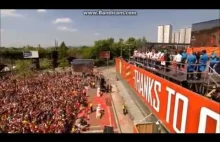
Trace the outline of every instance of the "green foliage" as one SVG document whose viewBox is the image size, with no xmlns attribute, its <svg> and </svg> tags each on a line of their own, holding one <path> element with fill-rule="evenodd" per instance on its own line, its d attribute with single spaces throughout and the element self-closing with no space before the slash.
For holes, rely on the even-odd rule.
<svg viewBox="0 0 220 142">
<path fill-rule="evenodd" d="M 59 67 L 62 67 L 64 70 L 64 68 L 69 66 L 69 64 L 67 60 L 67 59 L 64 58 L 60 60 L 59 63 Z"/>
<path fill-rule="evenodd" d="M 98 59 L 94 60 L 94 65 L 97 66 L 97 67 L 106 65 L 106 60 L 101 59 Z"/>
<path fill-rule="evenodd" d="M 99 59 L 99 55 L 100 51 L 110 51 L 110 60 L 112 60 L 116 57 L 120 57 L 122 53 L 123 58 L 129 58 L 129 51 L 131 56 L 132 54 L 134 49 L 138 48 L 143 46 L 147 41 L 145 37 L 141 38 L 137 38 L 131 37 L 126 40 L 124 39 L 120 39 L 116 42 L 114 38 L 111 38 L 95 41 L 93 46 L 70 47 L 67 47 L 63 41 L 57 49 L 58 51 L 58 56 L 60 64 L 60 66 L 64 67 L 69 64 L 67 64 L 67 57 L 72 57 L 88 59 L 95 59 L 95 64 L 100 66 L 101 65 L 106 65 L 106 59 Z M 23 59 L 23 51 L 31 51 L 35 50 L 39 51 L 39 57 L 44 59 L 40 62 L 41 67 L 46 68 L 50 67 L 51 61 L 51 52 L 55 49 L 54 47 L 50 48 L 44 48 L 39 45 L 37 46 L 39 47 L 33 47 L 29 46 L 20 48 L 13 48 L 15 47 L 8 48 L 0 47 L 0 57 L 17 60 L 19 59 Z M 108 63 L 111 64 L 111 62 Z"/>
<path fill-rule="evenodd" d="M 51 61 L 47 58 L 43 58 L 45 59 L 41 59 L 40 62 L 40 67 L 43 69 L 47 69 L 51 67 Z"/>
<path fill-rule="evenodd" d="M 31 65 L 31 61 L 29 60 L 19 60 L 15 61 L 15 67 L 16 65 L 15 71 L 20 74 L 25 74 L 26 75 L 31 74 L 31 69 L 30 71 Z"/>
<path fill-rule="evenodd" d="M 68 49 L 63 41 L 58 49 L 59 57 L 59 59 L 62 59 L 67 57 L 67 53 Z"/>
</svg>

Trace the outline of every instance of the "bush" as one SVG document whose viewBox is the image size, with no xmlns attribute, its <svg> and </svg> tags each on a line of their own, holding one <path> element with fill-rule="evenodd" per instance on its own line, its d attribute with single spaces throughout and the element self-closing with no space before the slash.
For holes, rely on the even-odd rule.
<svg viewBox="0 0 220 142">
<path fill-rule="evenodd" d="M 62 67 L 64 69 L 66 69 L 64 68 L 69 66 L 69 63 L 67 59 L 64 58 L 60 60 L 59 63 L 59 67 Z"/>
<path fill-rule="evenodd" d="M 107 60 L 105 59 L 98 59 L 94 60 L 94 65 L 98 67 L 103 66 L 107 66 Z M 113 60 L 109 60 L 108 63 L 108 65 L 113 65 L 114 63 L 114 61 Z"/>
<path fill-rule="evenodd" d="M 47 69 L 51 68 L 51 62 L 53 62 L 46 58 L 42 59 L 40 61 L 40 67 L 43 69 Z"/>
<path fill-rule="evenodd" d="M 15 67 L 16 65 L 15 71 L 20 74 L 26 74 L 26 75 L 32 72 L 31 71 L 30 69 L 31 67 L 31 61 L 29 60 L 18 60 L 16 61 L 15 62 Z"/>
<path fill-rule="evenodd" d="M 97 67 L 106 65 L 106 60 L 101 59 L 98 59 L 94 60 L 94 65 L 97 66 Z"/>
</svg>

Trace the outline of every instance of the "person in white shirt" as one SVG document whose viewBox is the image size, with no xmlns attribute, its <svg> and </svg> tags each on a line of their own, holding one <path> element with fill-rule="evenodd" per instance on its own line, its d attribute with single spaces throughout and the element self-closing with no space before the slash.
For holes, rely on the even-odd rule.
<svg viewBox="0 0 220 142">
<path fill-rule="evenodd" d="M 134 49 L 134 54 L 133 55 L 135 59 L 137 56 L 137 52 L 139 51 L 135 50 Z"/>
<path fill-rule="evenodd" d="M 154 58 L 154 62 L 156 70 L 157 69 L 159 68 L 159 56 L 160 56 L 158 51 L 155 51 Z"/>
<path fill-rule="evenodd" d="M 176 56 L 175 55 L 173 60 L 176 64 L 175 73 L 175 75 L 179 74 L 177 72 L 178 69 L 180 72 L 181 68 L 181 64 L 182 58 L 181 51 L 177 53 Z"/>
<path fill-rule="evenodd" d="M 156 64 L 157 54 L 155 50 L 153 50 L 151 58 L 152 60 L 151 59 L 152 69 L 155 69 Z"/>
</svg>

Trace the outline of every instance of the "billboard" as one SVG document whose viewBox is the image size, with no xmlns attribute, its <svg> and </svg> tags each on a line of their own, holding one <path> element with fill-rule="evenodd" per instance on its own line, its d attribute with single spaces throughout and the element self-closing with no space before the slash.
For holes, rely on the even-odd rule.
<svg viewBox="0 0 220 142">
<path fill-rule="evenodd" d="M 220 47 L 194 47 L 192 48 L 187 48 L 187 53 L 190 54 L 193 52 L 201 52 L 202 50 L 206 50 L 207 55 L 210 56 L 211 56 L 212 52 L 216 52 L 214 53 L 218 56 L 220 56 Z"/>
<path fill-rule="evenodd" d="M 24 51 L 23 53 L 23 57 L 26 58 L 39 58 L 39 56 L 38 51 Z"/>
<path fill-rule="evenodd" d="M 127 63 L 122 59 L 116 57 L 116 70 L 129 85 L 136 93 L 151 111 L 171 133 L 220 133 L 220 104 L 198 94 L 186 89 L 181 86 L 171 82 L 143 69 L 139 68 Z"/>
<path fill-rule="evenodd" d="M 101 51 L 99 54 L 99 58 L 105 58 L 109 59 L 110 57 L 110 51 Z"/>
<path fill-rule="evenodd" d="M 192 24 L 192 29 L 191 36 L 194 40 L 195 39 L 192 43 L 192 47 L 220 47 L 220 19 L 215 19 L 217 20 L 213 20 L 199 23 Z"/>
</svg>

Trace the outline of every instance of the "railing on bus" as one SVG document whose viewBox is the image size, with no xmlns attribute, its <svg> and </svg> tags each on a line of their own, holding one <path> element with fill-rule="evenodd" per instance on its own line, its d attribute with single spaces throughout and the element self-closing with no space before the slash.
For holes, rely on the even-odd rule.
<svg viewBox="0 0 220 142">
<path fill-rule="evenodd" d="M 192 72 L 187 72 L 187 64 L 179 63 L 178 63 L 180 67 L 180 71 L 178 68 L 175 62 L 171 61 L 162 61 L 165 63 L 163 66 L 162 64 L 161 66 L 161 61 L 150 59 L 144 58 L 146 59 L 140 58 L 135 58 L 131 57 L 130 62 L 134 62 L 134 63 L 143 67 L 144 68 L 161 73 L 161 72 L 166 73 L 164 72 L 170 71 L 174 74 L 173 75 L 177 77 L 181 75 L 184 75 L 184 79 L 187 80 L 187 76 L 191 75 L 194 76 L 198 74 L 201 74 L 201 79 L 199 79 L 208 85 L 213 84 L 216 86 L 220 86 L 219 81 L 220 83 L 220 75 L 213 69 L 208 65 L 210 64 L 206 64 L 206 68 L 205 71 L 201 72 L 198 71 L 200 65 L 205 65 L 203 64 L 190 64 L 195 67 L 193 68 L 196 69 Z M 166 64 L 168 64 L 168 66 L 166 66 L 164 65 Z"/>
</svg>

